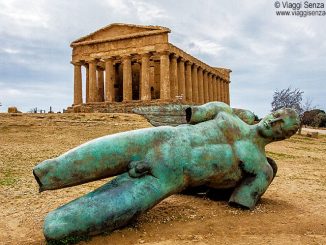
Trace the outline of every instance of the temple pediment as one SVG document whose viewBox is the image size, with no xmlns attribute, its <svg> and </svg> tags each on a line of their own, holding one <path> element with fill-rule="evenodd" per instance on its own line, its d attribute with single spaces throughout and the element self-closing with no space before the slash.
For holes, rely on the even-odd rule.
<svg viewBox="0 0 326 245">
<path fill-rule="evenodd" d="M 104 27 L 96 31 L 78 39 L 72 42 L 70 46 L 73 46 L 81 44 L 85 44 L 104 40 L 107 41 L 121 39 L 130 38 L 140 36 L 153 35 L 161 33 L 166 33 L 170 32 L 170 29 L 164 27 L 158 26 L 147 26 L 127 24 L 114 23 Z"/>
</svg>

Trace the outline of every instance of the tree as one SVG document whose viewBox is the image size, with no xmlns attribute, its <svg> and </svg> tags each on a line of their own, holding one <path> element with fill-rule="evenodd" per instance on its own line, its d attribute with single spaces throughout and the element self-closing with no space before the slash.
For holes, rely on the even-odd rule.
<svg viewBox="0 0 326 245">
<path fill-rule="evenodd" d="M 271 104 L 272 108 L 272 112 L 282 108 L 291 108 L 295 110 L 299 114 L 300 120 L 299 134 L 301 134 L 301 132 L 303 124 L 303 116 L 305 111 L 311 110 L 311 100 L 306 100 L 306 102 L 302 104 L 303 97 L 304 96 L 302 96 L 304 92 L 297 88 L 293 89 L 289 86 L 288 88 L 280 90 L 280 91 L 276 90 L 273 96 L 273 100 Z"/>
<path fill-rule="evenodd" d="M 303 116 L 301 120 L 302 124 L 305 125 L 311 126 L 315 126 L 316 122 L 320 119 L 316 119 L 316 116 L 317 118 L 319 114 L 325 114 L 325 111 L 318 109 L 314 109 L 310 110 L 305 110 L 303 114 Z M 317 128 L 319 126 L 318 124 Z"/>
<path fill-rule="evenodd" d="M 282 89 L 281 91 L 276 90 L 273 96 L 273 100 L 271 104 L 272 108 L 272 112 L 282 108 L 291 108 L 297 111 L 297 112 L 300 116 L 303 112 L 302 101 L 302 96 L 304 92 L 299 89 L 293 89 L 290 87 L 286 89 Z"/>
<path fill-rule="evenodd" d="M 316 127 L 325 127 L 326 125 L 326 115 L 324 111 L 320 110 L 322 112 L 320 112 L 314 117 L 312 122 L 311 125 L 311 126 Z"/>
</svg>

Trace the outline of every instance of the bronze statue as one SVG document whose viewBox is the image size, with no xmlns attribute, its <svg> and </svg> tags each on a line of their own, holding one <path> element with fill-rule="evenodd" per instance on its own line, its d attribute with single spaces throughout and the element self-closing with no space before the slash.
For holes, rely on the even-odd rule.
<svg viewBox="0 0 326 245">
<path fill-rule="evenodd" d="M 47 160 L 36 166 L 33 171 L 35 177 L 42 191 L 72 186 L 112 176 L 117 176 L 102 187 L 63 206 L 49 213 L 45 219 L 44 234 L 47 240 L 58 240 L 70 236 L 76 236 L 84 234 L 97 234 L 104 231 L 110 231 L 128 224 L 131 220 L 152 207 L 168 196 L 198 186 L 205 186 L 216 189 L 223 189 L 232 188 L 233 191 L 229 200 L 230 204 L 250 209 L 254 208 L 258 199 L 262 196 L 272 181 L 275 174 L 276 168 L 271 166 L 265 155 L 265 146 L 271 142 L 285 139 L 295 134 L 299 125 L 299 119 L 297 113 L 291 109 L 281 109 L 267 116 L 256 125 L 249 125 L 239 118 L 228 105 L 221 102 L 211 102 L 200 106 L 194 106 L 186 109 L 186 116 L 187 124 L 174 127 L 166 126 L 136 130 L 106 136 L 93 140 L 75 148 L 54 159 Z"/>
</svg>

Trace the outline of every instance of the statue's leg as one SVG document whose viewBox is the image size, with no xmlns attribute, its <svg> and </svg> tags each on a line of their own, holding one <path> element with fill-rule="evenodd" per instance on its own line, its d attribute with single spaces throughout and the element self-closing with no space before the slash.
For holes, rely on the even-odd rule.
<svg viewBox="0 0 326 245">
<path fill-rule="evenodd" d="M 252 209 L 255 207 L 256 203 L 259 199 L 264 193 L 267 189 L 273 179 L 273 168 L 267 163 L 258 170 L 253 170 L 252 168 L 250 173 L 245 165 L 243 170 L 245 175 L 245 176 L 241 183 L 236 187 L 231 196 L 229 200 L 230 205 L 235 206 L 239 206 L 243 208 Z"/>
<path fill-rule="evenodd" d="M 146 175 L 138 178 L 130 177 L 128 172 L 117 177 L 108 183 L 98 189 L 67 204 L 49 213 L 45 219 L 44 228 L 44 234 L 47 240 L 60 240 L 71 236 L 90 235 L 94 235 L 106 231 L 111 231 L 127 224 L 141 213 L 149 209 L 166 197 L 177 192 L 180 188 L 177 183 L 170 183 L 159 179 L 151 175 Z"/>
<path fill-rule="evenodd" d="M 34 167 L 33 173 L 40 187 L 40 191 L 55 189 L 72 186 L 103 178 L 114 176 L 122 173 L 128 171 L 128 166 L 131 161 L 136 161 L 143 160 L 146 153 L 151 146 L 153 141 L 159 137 L 160 142 L 165 140 L 166 134 L 164 130 L 159 130 L 155 129 L 148 129 L 138 130 L 102 137 L 88 142 L 71 150 L 56 158 L 47 160 Z"/>
</svg>

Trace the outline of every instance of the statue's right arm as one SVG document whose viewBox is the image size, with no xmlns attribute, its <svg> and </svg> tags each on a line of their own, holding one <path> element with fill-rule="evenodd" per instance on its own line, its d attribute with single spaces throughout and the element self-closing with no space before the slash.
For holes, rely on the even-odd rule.
<svg viewBox="0 0 326 245">
<path fill-rule="evenodd" d="M 251 125 L 255 124 L 255 114 L 252 112 L 248 110 L 235 108 L 231 108 L 233 109 L 233 113 L 237 116 L 243 121 L 248 124 Z"/>
<path fill-rule="evenodd" d="M 200 106 L 193 106 L 186 109 L 186 119 L 189 124 L 195 124 L 213 119 L 217 116 L 217 114 L 221 112 L 225 112 L 232 113 L 232 108 L 226 104 L 222 102 L 211 102 Z"/>
</svg>

